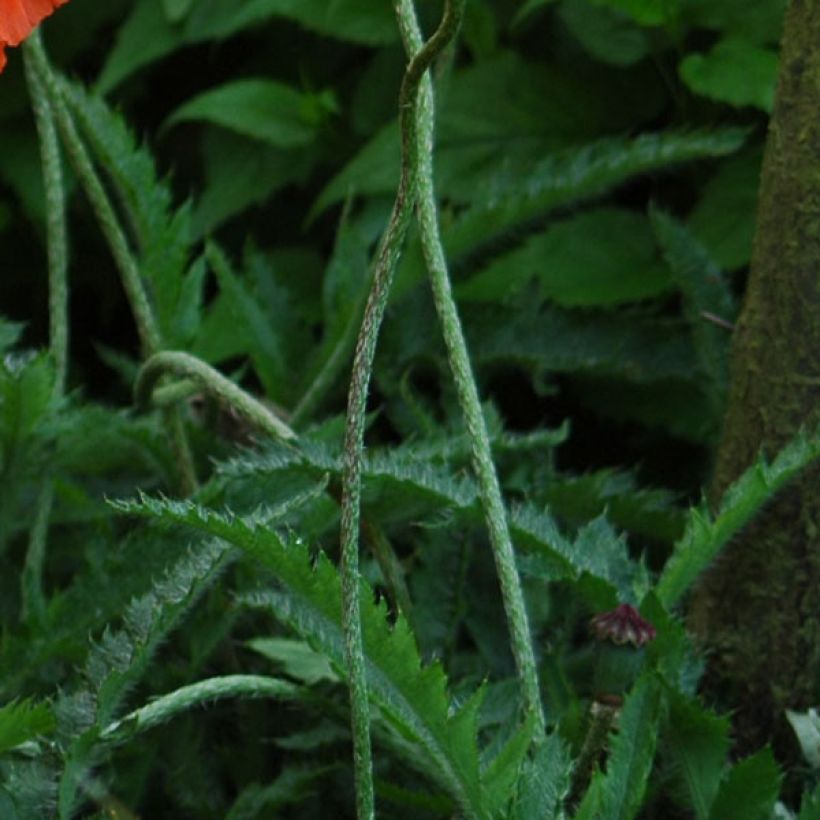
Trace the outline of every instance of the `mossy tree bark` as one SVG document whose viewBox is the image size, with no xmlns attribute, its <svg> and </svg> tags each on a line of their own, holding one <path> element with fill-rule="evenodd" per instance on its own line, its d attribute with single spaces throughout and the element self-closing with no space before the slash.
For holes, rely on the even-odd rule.
<svg viewBox="0 0 820 820">
<path fill-rule="evenodd" d="M 803 426 L 813 428 L 820 419 L 820 1 L 792 0 L 786 16 L 777 93 L 766 145 L 758 207 L 758 223 L 746 296 L 733 341 L 729 400 L 712 488 L 712 499 L 716 504 L 730 483 L 751 464 L 760 448 L 771 457 Z M 705 685 L 710 692 L 727 696 L 726 703 L 738 704 L 735 727 L 739 751 L 749 751 L 769 739 L 787 757 L 793 742 L 783 715 L 784 708 L 802 709 L 816 704 L 820 693 L 820 470 L 814 469 L 786 489 L 724 553 L 694 592 L 690 607 L 690 625 L 710 652 Z"/>
</svg>

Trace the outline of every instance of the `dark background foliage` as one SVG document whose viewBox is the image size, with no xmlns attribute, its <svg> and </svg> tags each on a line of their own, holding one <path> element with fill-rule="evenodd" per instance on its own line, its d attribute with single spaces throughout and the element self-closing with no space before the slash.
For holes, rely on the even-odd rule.
<svg viewBox="0 0 820 820">
<path fill-rule="evenodd" d="M 460 42 L 435 68 L 437 107 L 436 179 L 445 244 L 506 496 L 511 502 L 552 511 L 570 545 L 601 555 L 595 578 L 569 573 L 543 593 L 545 571 L 533 562 L 526 580 L 549 716 L 576 755 L 583 744 L 586 705 L 596 685 L 586 628 L 588 616 L 646 588 L 643 578 L 661 569 L 708 480 L 724 408 L 728 348 L 749 261 L 762 146 L 774 91 L 782 1 L 529 0 L 470 0 Z M 120 202 L 150 282 L 169 346 L 190 351 L 239 381 L 311 432 L 319 453 L 301 463 L 238 461 L 213 477 L 214 463 L 255 442 L 221 407 L 189 408 L 189 424 L 207 501 L 243 513 L 287 498 L 331 472 L 321 447 L 335 454 L 345 405 L 347 364 L 335 371 L 316 400 L 305 398 L 357 323 L 371 256 L 392 204 L 399 168 L 396 102 L 405 59 L 389 2 L 73 0 L 43 27 L 54 64 L 101 96 L 130 125 L 135 143 L 112 115 L 84 102 L 98 164 Z M 241 700 L 182 717 L 103 758 L 83 792 L 102 812 L 113 798 L 149 817 L 273 817 L 282 803 L 291 817 L 347 816 L 352 804 L 345 698 L 334 675 L 290 643 L 252 653 L 246 641 L 274 631 L 268 615 L 236 602 L 262 584 L 255 565 L 226 552 L 186 576 L 178 562 L 205 542 L 172 530 L 135 528 L 101 500 L 142 490 L 174 492 L 173 467 L 157 417 L 129 411 L 140 346 L 117 273 L 76 180 L 70 176 L 71 397 L 60 415 L 36 404 L 26 458 L 2 463 L 15 488 L 0 505 L 5 561 L 22 567 L 36 486 L 54 449 L 59 480 L 46 579 L 49 629 L 19 624 L 16 572 L 3 577 L 3 699 L 74 691 L 92 634 L 98 648 L 128 632 L 120 619 L 129 600 L 159 594 L 146 672 L 117 683 L 110 703 L 134 703 L 209 675 L 277 669 L 311 686 L 299 709 Z M 459 502 L 469 456 L 416 237 L 411 231 L 388 310 L 374 372 L 368 445 L 396 447 L 395 465 L 365 482 L 365 514 L 385 530 L 407 573 L 421 655 L 442 660 L 457 699 L 490 680 L 478 727 L 488 760 L 507 738 L 516 707 L 512 663 L 489 553 L 472 501 Z M 19 55 L 13 52 L 0 91 L 0 306 L 8 320 L 23 323 L 18 350 L 48 345 L 43 196 L 37 146 Z M 697 704 L 693 697 L 700 668 L 679 624 L 659 609 L 665 648 L 674 647 L 679 685 L 664 730 L 672 739 L 656 765 L 642 809 L 646 817 L 714 817 L 748 781 L 766 782 L 759 805 L 772 809 L 778 772 L 765 754 L 731 777 L 709 815 L 682 773 L 689 755 L 711 755 L 719 772 L 728 749 L 727 723 L 704 707 L 727 711 L 732 703 Z M 380 799 L 398 816 L 445 816 L 453 805 L 411 773 L 380 761 L 376 773 Z M 337 509 L 325 495 L 285 521 L 316 551 L 336 552 Z M 189 296 L 163 302 L 162 276 L 190 283 Z M 447 473 L 443 484 L 403 470 L 412 460 Z M 424 0 L 418 6 L 425 32 L 433 29 L 442 4 Z M 60 725 L 87 719 L 78 704 L 61 699 Z M 375 560 L 367 558 L 366 577 L 394 604 Z M 178 600 L 151 589 L 166 572 L 181 587 Z M 35 775 L 4 769 L 20 792 Z M 714 798 L 719 782 L 706 774 L 702 793 Z M 51 799 L 41 783 L 28 808 Z"/>
</svg>

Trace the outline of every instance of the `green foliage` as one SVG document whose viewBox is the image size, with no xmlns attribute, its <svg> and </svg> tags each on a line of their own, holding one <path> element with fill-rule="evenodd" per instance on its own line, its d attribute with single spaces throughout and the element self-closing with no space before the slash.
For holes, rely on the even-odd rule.
<svg viewBox="0 0 820 820">
<path fill-rule="evenodd" d="M 701 503 L 723 414 L 732 330 L 751 253 L 766 114 L 772 109 L 784 0 L 469 0 L 460 41 L 434 65 L 436 207 L 524 592 L 547 726 L 544 736 L 527 720 L 470 448 L 428 279 L 419 231 L 410 226 L 373 366 L 362 483 L 360 600 L 379 815 L 392 818 L 666 818 L 673 812 L 703 820 L 818 816 L 816 714 L 789 713 L 805 759 L 795 766 L 764 749 L 738 760 L 730 748 L 732 700 L 706 705 L 696 692 L 705 661 L 688 636 L 682 603 L 697 578 L 759 509 L 820 454 L 817 435 L 809 431 L 742 475 L 713 514 Z M 49 52 L 74 80 L 57 83 L 139 270 L 166 349 L 220 371 L 236 393 L 204 394 L 193 370 L 167 369 L 152 384 L 154 400 L 174 404 L 191 443 L 202 487 L 188 499 L 174 498 L 178 455 L 170 448 L 162 408 L 131 403 L 139 363 L 134 320 L 76 181 L 68 171 L 71 325 L 67 391 L 56 399 L 54 360 L 46 346 L 45 209 L 33 127 L 14 48 L 0 85 L 0 410 L 0 817 L 110 816 L 232 818 L 352 816 L 354 803 L 338 541 L 343 457 L 341 439 L 349 370 L 381 237 L 399 176 L 398 92 L 406 60 L 392 4 L 360 0 L 71 0 L 43 26 Z M 657 630 L 645 648 L 602 647 L 589 635 L 589 617 L 626 602 Z M 22 587 L 29 536 L 44 531 L 43 611 L 23 619 Z M 287 443 L 271 440 L 230 402 L 244 389 L 280 428 L 296 431 Z M 617 703 L 599 683 L 630 679 L 614 724 L 592 732 L 596 703 Z M 432 32 L 442 4 L 418 0 L 421 27 Z M 53 503 L 37 523 L 42 488 L 53 487 Z"/>
<path fill-rule="evenodd" d="M 706 508 L 692 509 L 686 530 L 665 567 L 657 586 L 658 595 L 666 606 L 673 606 L 732 536 L 749 521 L 756 511 L 797 473 L 820 455 L 820 441 L 816 433 L 811 436 L 802 434 L 783 449 L 770 464 L 762 457 L 739 478 L 724 494 L 719 511 L 713 519 Z"/>
<path fill-rule="evenodd" d="M 4 754 L 27 741 L 51 732 L 54 727 L 54 718 L 48 706 L 44 704 L 36 704 L 29 701 L 13 701 L 0 708 L 0 754 Z"/>
</svg>

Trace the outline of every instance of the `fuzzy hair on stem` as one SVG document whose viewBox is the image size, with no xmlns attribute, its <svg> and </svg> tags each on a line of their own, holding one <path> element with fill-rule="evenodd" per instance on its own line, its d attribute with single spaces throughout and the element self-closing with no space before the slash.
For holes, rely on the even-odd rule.
<svg viewBox="0 0 820 820">
<path fill-rule="evenodd" d="M 447 264 L 440 235 L 433 180 L 433 148 L 434 114 L 432 83 L 428 76 L 422 84 L 417 112 L 418 117 L 415 164 L 418 172 L 418 194 L 417 213 L 423 253 L 448 354 L 448 358 L 471 445 L 473 463 L 490 538 L 514 655 L 523 693 L 526 712 L 536 720 L 536 737 L 543 737 L 545 725 L 534 651 L 520 578 L 517 570 L 506 510 L 492 456 L 489 438 L 460 320 L 450 284 Z M 409 51 L 419 48 L 421 36 L 412 1 L 399 0 L 402 35 Z"/>
<path fill-rule="evenodd" d="M 348 406 L 345 432 L 341 532 L 342 613 L 350 691 L 357 809 L 358 820 L 371 820 L 375 813 L 370 732 L 370 720 L 360 615 L 359 540 L 362 460 L 366 401 L 378 334 L 384 314 L 393 275 L 412 215 L 417 189 L 416 153 L 418 92 L 420 83 L 427 69 L 456 33 L 463 13 L 464 0 L 447 0 L 443 17 L 438 29 L 421 49 L 412 57 L 404 75 L 399 96 L 399 122 L 402 145 L 401 175 L 392 213 L 377 252 L 377 259 L 356 346 L 348 396 Z"/>
</svg>

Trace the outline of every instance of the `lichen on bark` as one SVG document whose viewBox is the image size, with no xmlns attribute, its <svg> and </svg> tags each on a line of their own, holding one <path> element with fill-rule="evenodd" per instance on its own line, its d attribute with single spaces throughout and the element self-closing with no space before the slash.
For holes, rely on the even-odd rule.
<svg viewBox="0 0 820 820">
<path fill-rule="evenodd" d="M 775 104 L 769 127 L 759 195 L 756 233 L 747 291 L 733 341 L 728 405 L 710 494 L 715 505 L 731 482 L 750 466 L 760 449 L 771 458 L 802 426 L 813 429 L 820 419 L 820 115 L 820 5 L 804 0 L 792 0 L 786 15 Z M 692 594 L 688 622 L 710 653 L 704 687 L 736 706 L 735 731 L 740 751 L 748 751 L 771 739 L 786 758 L 794 745 L 784 717 L 785 708 L 801 709 L 816 704 L 820 691 L 820 469 L 811 469 L 784 490 L 724 552 Z"/>
</svg>

